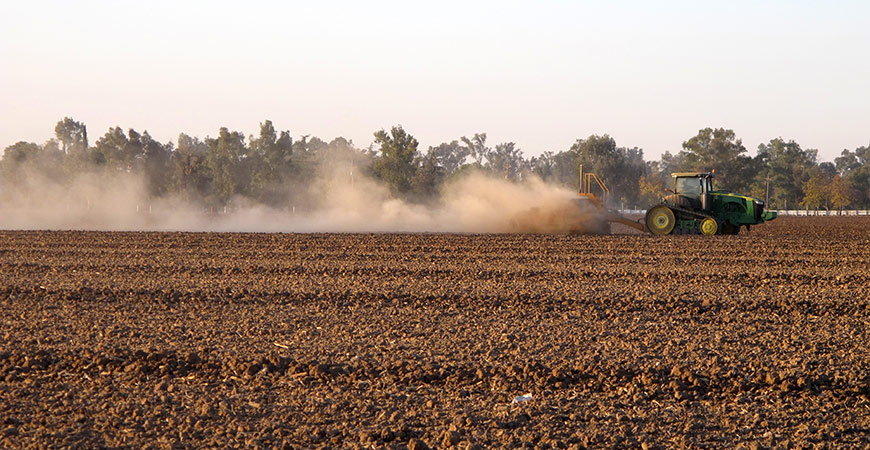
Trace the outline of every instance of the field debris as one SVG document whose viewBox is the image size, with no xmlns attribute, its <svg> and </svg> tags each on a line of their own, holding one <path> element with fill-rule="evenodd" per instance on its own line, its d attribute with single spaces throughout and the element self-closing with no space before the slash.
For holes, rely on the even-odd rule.
<svg viewBox="0 0 870 450">
<path fill-rule="evenodd" d="M 521 403 L 529 401 L 533 399 L 533 397 L 532 393 L 528 393 L 521 395 L 514 398 L 511 402 L 512 404 Z"/>
</svg>

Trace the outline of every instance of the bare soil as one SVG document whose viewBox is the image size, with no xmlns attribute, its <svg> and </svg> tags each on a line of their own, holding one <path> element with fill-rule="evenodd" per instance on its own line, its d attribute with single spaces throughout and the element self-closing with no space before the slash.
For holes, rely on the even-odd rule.
<svg viewBox="0 0 870 450">
<path fill-rule="evenodd" d="M 867 448 L 870 444 L 870 349 L 867 334 L 870 297 L 870 220 L 862 218 L 781 218 L 734 237 L 618 235 L 264 234 L 65 232 L 0 232 L 0 446 L 16 448 L 544 448 Z M 525 393 L 532 399 L 511 403 Z"/>
</svg>

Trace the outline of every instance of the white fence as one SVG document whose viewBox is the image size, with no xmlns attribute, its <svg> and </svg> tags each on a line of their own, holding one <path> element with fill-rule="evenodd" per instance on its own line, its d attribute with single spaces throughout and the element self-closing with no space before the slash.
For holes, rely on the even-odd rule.
<svg viewBox="0 0 870 450">
<path fill-rule="evenodd" d="M 773 210 L 780 216 L 870 216 L 870 210 Z"/>
<path fill-rule="evenodd" d="M 824 216 L 870 216 L 870 210 L 771 210 L 777 212 L 777 216 L 799 216 L 803 217 Z M 642 215 L 646 214 L 646 210 L 630 209 L 621 209 L 617 211 L 623 215 Z"/>
</svg>

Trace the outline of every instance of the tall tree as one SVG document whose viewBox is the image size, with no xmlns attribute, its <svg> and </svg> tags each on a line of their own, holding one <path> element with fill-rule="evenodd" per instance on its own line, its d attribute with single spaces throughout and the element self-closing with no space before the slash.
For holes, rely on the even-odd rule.
<svg viewBox="0 0 870 450">
<path fill-rule="evenodd" d="M 90 170 L 96 165 L 103 165 L 104 161 L 101 154 L 89 152 L 87 131 L 85 125 L 69 117 L 66 117 L 55 125 L 55 134 L 57 139 L 61 144 L 63 153 L 67 156 L 64 160 L 65 169 L 68 175 L 71 175 Z"/>
<path fill-rule="evenodd" d="M 556 183 L 565 186 L 570 186 L 575 189 L 580 188 L 578 179 L 579 169 L 579 155 L 577 150 L 573 147 L 566 151 L 562 151 L 555 154 L 552 159 L 552 172 L 553 176 L 552 180 Z"/>
<path fill-rule="evenodd" d="M 870 208 L 870 146 L 862 146 L 853 151 L 847 150 L 843 150 L 840 157 L 835 158 L 835 165 L 838 172 L 843 179 L 841 189 L 843 195 L 852 196 L 852 201 L 848 203 L 855 207 L 865 208 Z"/>
<path fill-rule="evenodd" d="M 503 177 L 509 180 L 517 180 L 526 167 L 526 163 L 520 151 L 513 142 L 498 144 L 487 156 L 487 162 L 485 167 L 489 172 L 498 177 Z"/>
<path fill-rule="evenodd" d="M 539 156 L 532 156 L 528 161 L 532 174 L 545 181 L 551 180 L 553 177 L 553 169 L 554 165 L 553 160 L 554 153 L 551 151 L 545 151 Z"/>
<path fill-rule="evenodd" d="M 95 144 L 95 151 L 100 153 L 105 161 L 108 169 L 125 172 L 130 172 L 138 169 L 144 157 L 144 150 L 141 139 L 141 135 L 133 129 L 129 129 L 127 134 L 119 127 L 114 127 L 109 129 L 105 135 L 99 138 Z"/>
<path fill-rule="evenodd" d="M 442 143 L 435 147 L 430 147 L 426 155 L 431 157 L 436 165 L 442 168 L 446 176 L 450 176 L 460 168 L 465 162 L 470 153 L 469 148 L 465 146 L 460 145 L 458 141 L 454 140 L 449 143 Z"/>
<path fill-rule="evenodd" d="M 584 172 L 594 172 L 605 181 L 611 192 L 613 201 L 631 204 L 636 203 L 639 197 L 639 191 L 638 182 L 645 171 L 641 149 L 617 147 L 613 138 L 606 134 L 601 136 L 595 135 L 590 136 L 586 139 L 578 139 L 570 149 L 577 155 L 578 163 L 583 164 Z"/>
<path fill-rule="evenodd" d="M 486 146 L 487 133 L 475 133 L 473 137 L 469 138 L 464 136 L 460 139 L 464 144 L 466 153 L 471 156 L 477 166 L 482 168 L 484 166 L 484 162 L 488 159 L 491 149 Z"/>
<path fill-rule="evenodd" d="M 211 181 L 211 174 L 206 162 L 209 152 L 209 146 L 197 138 L 181 133 L 178 138 L 178 147 L 171 155 L 172 175 L 171 191 L 188 200 L 201 200 L 205 198 Z"/>
<path fill-rule="evenodd" d="M 205 164 L 210 168 L 212 185 L 211 197 L 212 203 L 218 206 L 226 206 L 235 194 L 243 194 L 242 189 L 247 186 L 244 173 L 240 171 L 240 162 L 247 154 L 244 135 L 236 131 L 230 132 L 226 127 L 222 127 L 219 132 L 218 138 L 206 138 L 209 149 Z"/>
<path fill-rule="evenodd" d="M 799 205 L 806 209 L 828 209 L 830 205 L 830 192 L 831 178 L 823 171 L 817 168 L 806 182 L 802 185 L 803 197 Z"/>
<path fill-rule="evenodd" d="M 673 155 L 670 151 L 665 151 L 661 157 L 657 167 L 658 171 L 657 172 L 661 182 L 665 186 L 672 187 L 672 173 L 689 170 L 688 166 L 684 160 L 684 156 L 683 151 Z"/>
<path fill-rule="evenodd" d="M 62 150 L 67 154 L 79 151 L 84 152 L 88 147 L 88 140 L 86 126 L 82 123 L 76 121 L 70 117 L 66 117 L 55 125 L 55 134 L 57 138 L 62 144 Z"/>
<path fill-rule="evenodd" d="M 389 134 L 383 129 L 374 133 L 375 144 L 379 146 L 380 155 L 375 160 L 373 164 L 373 170 L 376 177 L 386 183 L 394 194 L 401 195 L 408 193 L 411 188 L 411 179 L 415 176 L 416 168 L 414 163 L 417 152 L 418 142 L 413 136 L 409 134 L 400 126 L 393 126 Z"/>
<path fill-rule="evenodd" d="M 844 177 L 836 173 L 832 178 L 829 189 L 830 189 L 830 197 L 831 207 L 840 210 L 858 206 L 859 194 Z"/>
<path fill-rule="evenodd" d="M 269 119 L 260 124 L 260 133 L 258 138 L 250 137 L 249 163 L 252 173 L 250 191 L 253 196 L 270 204 L 277 204 L 281 202 L 282 198 L 280 186 L 290 174 L 292 167 L 292 140 L 289 131 L 281 131 L 280 136 Z"/>
<path fill-rule="evenodd" d="M 419 156 L 415 162 L 416 167 L 414 176 L 411 179 L 411 191 L 418 200 L 429 200 L 436 197 L 446 177 L 446 170 L 441 166 L 435 154 L 431 150 L 424 156 Z"/>
<path fill-rule="evenodd" d="M 741 140 L 737 138 L 733 130 L 721 128 L 707 128 L 699 130 L 697 135 L 683 142 L 682 161 L 685 169 L 696 171 L 707 171 L 716 170 L 716 185 L 722 189 L 746 192 L 754 176 L 751 169 L 751 158 L 745 155 L 746 149 L 743 145 Z"/>
<path fill-rule="evenodd" d="M 142 162 L 146 186 L 149 195 L 156 197 L 161 196 L 167 193 L 171 177 L 171 156 L 173 144 L 171 142 L 167 144 L 163 144 L 153 139 L 147 131 L 144 131 L 139 140 L 143 149 L 142 154 Z"/>
<path fill-rule="evenodd" d="M 12 187 L 22 182 L 22 178 L 29 175 L 22 169 L 26 167 L 35 168 L 41 158 L 42 153 L 42 149 L 38 144 L 24 141 L 20 141 L 5 148 L 0 159 L 0 186 L 5 185 Z"/>
<path fill-rule="evenodd" d="M 752 193 L 763 197 L 766 192 L 770 192 L 769 198 L 771 203 L 767 208 L 786 208 L 790 205 L 794 208 L 804 197 L 803 186 L 810 178 L 817 165 L 817 151 L 812 149 L 802 149 L 799 144 L 791 140 L 787 142 L 780 137 L 772 140 L 767 144 L 760 144 L 754 163 L 759 169 Z"/>
<path fill-rule="evenodd" d="M 6 189 L 7 193 L 16 192 L 29 188 L 31 177 L 37 174 L 56 182 L 64 181 L 64 168 L 63 164 L 65 155 L 59 147 L 56 141 L 52 139 L 43 145 L 39 145 L 35 143 L 20 141 L 5 148 L 0 159 L 0 193 Z"/>
<path fill-rule="evenodd" d="M 42 152 L 42 148 L 38 144 L 30 142 L 20 141 L 5 148 L 0 159 L 7 164 L 19 165 L 31 161 L 37 160 Z"/>
<path fill-rule="evenodd" d="M 269 178 L 275 180 L 279 180 L 288 173 L 292 164 L 293 142 L 289 131 L 285 131 L 277 132 L 269 119 L 260 124 L 260 133 L 258 138 L 251 138 L 250 153 L 262 157 L 265 162 L 270 173 Z"/>
<path fill-rule="evenodd" d="M 665 166 L 661 162 L 651 161 L 646 163 L 645 170 L 638 183 L 639 191 L 639 196 L 635 206 L 639 206 L 643 208 L 654 205 L 660 201 L 666 187 L 670 187 L 670 172 L 665 176 L 666 169 L 661 168 Z"/>
</svg>

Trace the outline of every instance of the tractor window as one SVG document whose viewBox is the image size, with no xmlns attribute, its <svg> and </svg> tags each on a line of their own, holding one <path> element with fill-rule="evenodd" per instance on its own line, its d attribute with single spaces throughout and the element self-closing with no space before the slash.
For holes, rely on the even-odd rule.
<svg viewBox="0 0 870 450">
<path fill-rule="evenodd" d="M 689 177 L 681 177 L 677 178 L 677 182 L 676 189 L 678 194 L 685 195 L 700 195 L 702 191 L 701 190 L 701 179 L 697 178 Z"/>
</svg>

